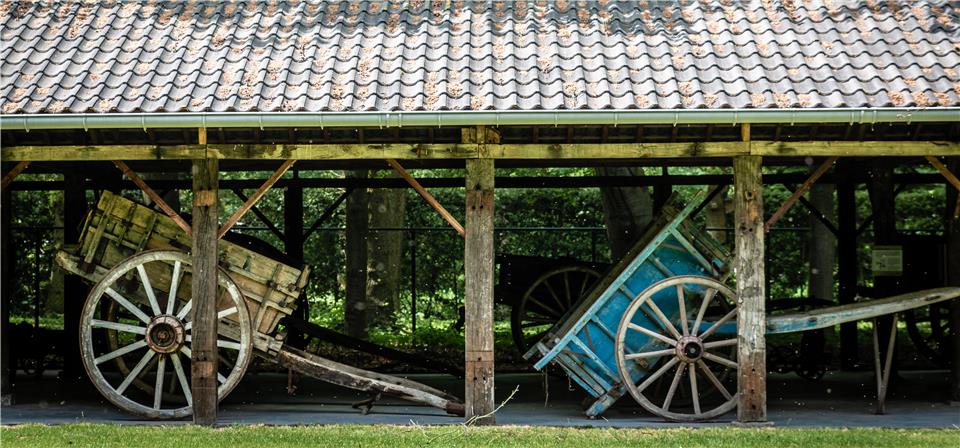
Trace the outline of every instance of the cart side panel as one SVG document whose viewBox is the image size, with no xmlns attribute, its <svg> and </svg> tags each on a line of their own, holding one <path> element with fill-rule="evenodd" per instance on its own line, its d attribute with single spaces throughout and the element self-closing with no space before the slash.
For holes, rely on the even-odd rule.
<svg viewBox="0 0 960 448">
<path fill-rule="evenodd" d="M 109 269 L 124 259 L 144 250 L 157 249 L 176 249 L 189 251 L 192 239 L 168 217 L 138 203 L 105 191 L 82 231 L 81 242 L 75 254 L 81 261 L 81 268 L 89 273 L 88 280 L 95 281 L 94 274 L 97 266 Z M 256 332 L 272 334 L 282 316 L 291 314 L 293 305 L 304 285 L 306 272 L 281 263 L 243 247 L 221 240 L 218 245 L 220 265 L 227 271 L 245 296 L 249 313 L 253 319 Z"/>
</svg>

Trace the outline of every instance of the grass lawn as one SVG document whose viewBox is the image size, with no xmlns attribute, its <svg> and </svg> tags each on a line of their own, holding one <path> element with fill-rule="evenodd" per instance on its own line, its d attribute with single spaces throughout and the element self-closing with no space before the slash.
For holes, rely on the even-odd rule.
<svg viewBox="0 0 960 448">
<path fill-rule="evenodd" d="M 213 429 L 190 426 L 152 426 L 75 424 L 56 426 L 29 425 L 0 428 L 0 442 L 5 447 L 149 447 L 153 446 L 202 448 L 233 447 L 422 447 L 426 446 L 449 447 L 616 447 L 625 446 L 739 448 L 762 447 L 786 448 L 791 447 L 920 447 L 929 448 L 958 446 L 960 430 L 954 429 L 791 429 L 779 428 L 745 429 L 732 428 L 690 429 L 609 429 L 531 427 L 391 426 L 351 425 L 311 426 L 236 426 Z"/>
</svg>

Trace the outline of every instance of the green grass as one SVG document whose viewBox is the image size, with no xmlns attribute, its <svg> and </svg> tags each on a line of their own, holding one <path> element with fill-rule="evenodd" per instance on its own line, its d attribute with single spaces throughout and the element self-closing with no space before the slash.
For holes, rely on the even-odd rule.
<svg viewBox="0 0 960 448">
<path fill-rule="evenodd" d="M 76 424 L 56 426 L 30 425 L 0 428 L 0 438 L 4 447 L 43 447 L 86 446 L 107 447 L 152 446 L 204 448 L 225 447 L 233 448 L 250 447 L 264 448 L 286 446 L 375 447 L 548 447 L 552 448 L 567 447 L 585 448 L 594 446 L 613 447 L 628 446 L 738 448 L 763 447 L 923 447 L 927 448 L 955 446 L 960 437 L 960 431 L 953 429 L 785 429 L 781 428 L 741 429 L 728 427 L 705 429 L 598 429 L 541 427 L 389 426 L 375 425 L 289 426 L 234 426 L 214 429 L 191 426 L 132 426 Z"/>
</svg>

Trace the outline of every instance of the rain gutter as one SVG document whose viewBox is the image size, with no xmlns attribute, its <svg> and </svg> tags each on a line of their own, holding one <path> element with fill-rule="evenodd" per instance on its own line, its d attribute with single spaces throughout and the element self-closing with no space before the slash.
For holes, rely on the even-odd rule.
<svg viewBox="0 0 960 448">
<path fill-rule="evenodd" d="M 539 110 L 473 111 L 351 112 L 192 112 L 124 113 L 28 114 L 0 115 L 0 129 L 24 131 L 44 129 L 105 129 L 212 128 L 267 128 L 314 127 L 321 128 L 350 127 L 429 127 L 487 125 L 494 126 L 639 125 L 736 125 L 744 123 L 765 124 L 840 123 L 851 124 L 942 122 L 960 122 L 960 107 L 937 107 L 933 108 L 847 108 L 769 109 L 615 110 L 574 110 L 552 111 Z"/>
</svg>

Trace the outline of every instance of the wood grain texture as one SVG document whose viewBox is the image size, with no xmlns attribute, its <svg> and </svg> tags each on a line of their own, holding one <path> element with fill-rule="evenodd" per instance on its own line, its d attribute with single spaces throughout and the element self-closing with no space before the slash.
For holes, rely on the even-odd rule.
<svg viewBox="0 0 960 448">
<path fill-rule="evenodd" d="M 214 159 L 194 161 L 192 169 L 194 199 L 193 214 L 192 256 L 193 260 L 193 280 L 191 284 L 191 296 L 193 300 L 192 317 L 194 324 L 192 332 L 191 388 L 193 397 L 194 423 L 201 425 L 215 425 L 217 421 L 218 383 L 217 376 L 218 354 L 216 345 L 217 335 L 217 320 L 216 316 L 218 257 L 218 201 L 202 200 L 206 196 L 216 197 L 218 189 L 218 161 Z"/>
<path fill-rule="evenodd" d="M 405 143 L 379 144 L 219 144 L 197 145 L 118 145 L 12 146 L 0 148 L 0 158 L 7 161 L 171 160 L 175 159 L 194 160 L 209 158 L 247 160 L 345 160 L 396 159 L 400 160 L 493 158 L 499 159 L 611 159 L 698 157 L 731 157 L 743 155 L 754 155 L 774 157 L 833 156 L 960 156 L 960 143 L 941 141 L 804 141 L 798 142 L 764 141 L 675 142 L 671 143 L 624 143 L 502 144 L 488 137 L 487 142 L 413 144 Z"/>
<path fill-rule="evenodd" d="M 735 240 L 736 252 L 734 265 L 739 305 L 737 328 L 738 336 L 738 387 L 739 393 L 738 422 L 766 422 L 766 378 L 765 355 L 765 303 L 763 209 L 761 174 L 761 158 L 754 156 L 734 157 L 734 171 L 735 193 L 734 199 L 735 217 Z"/>
<path fill-rule="evenodd" d="M 169 217 L 188 235 L 191 235 L 192 231 L 191 227 L 174 209 L 125 163 L 118 160 L 112 161 L 123 173 L 130 180 L 136 185 Z"/>
<path fill-rule="evenodd" d="M 434 196 L 430 193 L 394 159 L 386 159 L 387 163 L 424 199 L 444 220 L 455 229 L 460 236 L 464 236 L 464 228 L 439 202 Z"/>
<path fill-rule="evenodd" d="M 479 424 L 495 424 L 495 416 L 491 415 L 494 408 L 494 335 L 493 331 L 494 243 L 494 164 L 492 158 L 466 161 L 466 215 L 464 263 L 465 271 L 465 327 L 466 381 L 465 400 L 467 420 Z M 491 414 L 485 418 L 476 417 Z"/>
<path fill-rule="evenodd" d="M 218 231 L 218 238 L 222 238 L 259 200 L 283 175 L 297 160 L 286 160 L 281 165 L 242 205 L 225 221 Z"/>
</svg>

